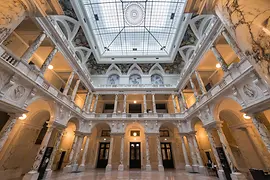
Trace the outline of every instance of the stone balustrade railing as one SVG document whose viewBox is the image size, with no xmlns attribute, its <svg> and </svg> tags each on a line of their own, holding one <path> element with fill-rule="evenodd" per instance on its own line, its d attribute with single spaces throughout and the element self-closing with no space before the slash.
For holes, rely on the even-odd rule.
<svg viewBox="0 0 270 180">
<path fill-rule="evenodd" d="M 158 85 L 152 84 L 119 84 L 113 85 L 105 84 L 101 84 L 96 86 L 98 88 L 176 88 L 176 86 L 175 85 L 167 84 Z"/>
</svg>

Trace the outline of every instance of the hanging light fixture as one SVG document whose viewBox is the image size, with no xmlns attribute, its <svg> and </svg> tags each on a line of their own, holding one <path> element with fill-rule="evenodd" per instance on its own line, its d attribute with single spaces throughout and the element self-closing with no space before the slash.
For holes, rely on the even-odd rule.
<svg viewBox="0 0 270 180">
<path fill-rule="evenodd" d="M 244 119 L 251 119 L 251 117 L 245 114 L 243 114 Z"/>
<path fill-rule="evenodd" d="M 19 118 L 21 120 L 22 120 L 26 119 L 27 115 L 26 114 L 22 114 Z"/>
</svg>

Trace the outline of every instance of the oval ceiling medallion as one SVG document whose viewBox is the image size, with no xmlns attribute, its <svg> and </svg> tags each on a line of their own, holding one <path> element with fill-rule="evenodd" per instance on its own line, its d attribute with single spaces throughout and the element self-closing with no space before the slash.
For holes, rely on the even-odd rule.
<svg viewBox="0 0 270 180">
<path fill-rule="evenodd" d="M 137 26 L 141 24 L 144 20 L 144 8 L 141 4 L 137 3 L 131 3 L 127 5 L 125 9 L 125 20 L 129 25 L 133 26 Z"/>
</svg>

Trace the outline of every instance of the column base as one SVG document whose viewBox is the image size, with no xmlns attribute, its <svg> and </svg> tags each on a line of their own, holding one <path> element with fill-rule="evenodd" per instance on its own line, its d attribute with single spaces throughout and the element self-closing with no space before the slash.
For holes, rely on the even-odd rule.
<svg viewBox="0 0 270 180">
<path fill-rule="evenodd" d="M 40 174 L 36 171 L 29 171 L 28 173 L 24 175 L 23 180 L 37 180 L 39 175 Z"/>
<path fill-rule="evenodd" d="M 121 163 L 118 167 L 118 171 L 124 171 L 124 165 L 122 164 Z"/>
<path fill-rule="evenodd" d="M 199 165 L 192 165 L 193 172 L 199 173 Z"/>
<path fill-rule="evenodd" d="M 224 170 L 218 170 L 218 173 L 217 171 L 219 179 L 222 180 L 227 180 L 225 174 Z"/>
<path fill-rule="evenodd" d="M 71 172 L 77 172 L 78 170 L 78 164 L 74 164 L 70 167 L 72 167 L 71 170 Z"/>
<path fill-rule="evenodd" d="M 78 170 L 76 171 L 81 171 L 79 172 L 85 171 L 85 166 L 86 165 L 82 164 L 78 167 Z"/>
<path fill-rule="evenodd" d="M 232 180 L 247 180 L 247 179 L 242 173 L 238 172 L 235 172 L 231 173 L 231 176 Z"/>
<path fill-rule="evenodd" d="M 208 173 L 207 168 L 204 166 L 199 166 L 199 173 L 202 174 L 206 175 L 207 177 Z"/>
<path fill-rule="evenodd" d="M 146 171 L 151 171 L 152 170 L 151 165 L 146 165 Z"/>
<path fill-rule="evenodd" d="M 108 172 L 112 171 L 112 165 L 110 164 L 109 163 L 106 167 L 106 172 Z"/>
<path fill-rule="evenodd" d="M 64 173 L 68 173 L 72 172 L 72 166 L 70 165 L 68 165 L 64 167 L 63 170 Z"/>
<path fill-rule="evenodd" d="M 50 169 L 46 169 L 44 174 L 43 179 L 49 179 L 51 176 L 53 171 Z"/>
<path fill-rule="evenodd" d="M 160 172 L 164 172 L 164 166 L 162 165 L 158 165 L 158 171 Z"/>
<path fill-rule="evenodd" d="M 185 165 L 185 170 L 188 172 L 193 172 L 193 168 L 189 165 Z"/>
</svg>

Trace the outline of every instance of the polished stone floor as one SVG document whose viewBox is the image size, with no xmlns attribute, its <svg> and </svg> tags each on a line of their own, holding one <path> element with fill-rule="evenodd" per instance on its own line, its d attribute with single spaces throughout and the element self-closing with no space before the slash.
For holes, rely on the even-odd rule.
<svg viewBox="0 0 270 180">
<path fill-rule="evenodd" d="M 150 172 L 147 172 L 138 170 L 126 171 L 122 172 L 114 171 L 105 173 L 105 170 L 87 170 L 86 172 L 76 173 L 67 173 L 65 174 L 61 172 L 57 173 L 54 173 L 51 178 L 53 180 L 77 180 L 75 179 L 82 180 L 216 180 L 219 178 L 205 176 L 198 174 L 187 173 L 187 172 L 179 170 L 171 170 L 163 172 L 154 171 Z"/>
</svg>

